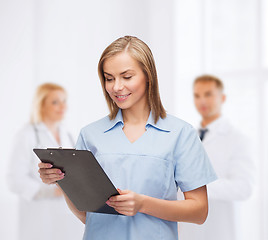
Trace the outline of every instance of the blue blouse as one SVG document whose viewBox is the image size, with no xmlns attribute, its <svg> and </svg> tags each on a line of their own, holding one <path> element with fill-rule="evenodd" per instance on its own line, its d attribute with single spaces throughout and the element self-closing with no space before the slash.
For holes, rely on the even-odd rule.
<svg viewBox="0 0 268 240">
<path fill-rule="evenodd" d="M 122 129 L 124 125 L 121 111 L 120 110 L 114 120 L 110 120 L 108 116 L 85 127 L 81 130 L 76 147 L 77 149 L 90 150 L 99 162 L 115 186 L 115 187 L 123 190 L 127 189 L 142 194 L 161 199 L 170 200 L 176 200 L 178 187 L 184 192 L 192 190 L 205 185 L 217 178 L 195 129 L 187 123 L 169 114 L 165 119 L 161 119 L 155 124 L 151 113 L 148 119 L 145 132 L 139 139 L 132 143 L 128 140 Z M 84 236 L 83 240 L 105 240 L 109 239 L 124 240 L 140 240 L 157 239 L 173 240 L 178 239 L 177 222 L 166 221 L 143 213 L 138 213 L 134 216 L 114 215 L 87 212 L 87 216 Z"/>
</svg>

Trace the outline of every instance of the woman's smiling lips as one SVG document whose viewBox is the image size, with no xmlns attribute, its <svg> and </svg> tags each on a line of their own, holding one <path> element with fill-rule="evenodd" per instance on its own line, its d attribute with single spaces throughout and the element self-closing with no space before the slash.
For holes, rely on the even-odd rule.
<svg viewBox="0 0 268 240">
<path fill-rule="evenodd" d="M 116 97 L 118 101 L 122 101 L 126 100 L 131 93 L 124 95 L 118 95 L 114 96 Z"/>
</svg>

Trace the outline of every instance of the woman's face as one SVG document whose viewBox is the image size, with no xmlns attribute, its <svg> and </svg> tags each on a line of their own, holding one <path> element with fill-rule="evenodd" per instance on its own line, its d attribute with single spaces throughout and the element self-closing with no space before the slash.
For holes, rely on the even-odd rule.
<svg viewBox="0 0 268 240">
<path fill-rule="evenodd" d="M 118 107 L 124 110 L 127 109 L 143 109 L 148 106 L 147 87 L 147 80 L 146 76 L 143 71 L 138 62 L 130 56 L 127 52 L 122 52 L 104 61 L 103 68 L 105 80 L 105 88 L 112 100 L 116 103 Z"/>
<path fill-rule="evenodd" d="M 50 92 L 45 99 L 42 110 L 42 114 L 43 120 L 49 120 L 47 121 L 57 122 L 62 120 L 66 111 L 66 94 L 64 91 L 60 90 L 54 90 Z"/>
</svg>

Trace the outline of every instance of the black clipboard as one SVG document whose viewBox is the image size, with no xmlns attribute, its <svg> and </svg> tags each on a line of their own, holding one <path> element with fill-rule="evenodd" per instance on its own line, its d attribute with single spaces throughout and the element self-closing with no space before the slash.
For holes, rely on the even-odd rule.
<svg viewBox="0 0 268 240">
<path fill-rule="evenodd" d="M 62 169 L 60 170 L 65 173 L 65 177 L 61 180 L 57 181 L 59 185 L 79 211 L 83 211 L 111 214 L 120 214 L 111 207 L 106 204 L 106 202 L 111 196 L 120 195 L 94 156 L 90 151 L 83 150 L 56 148 L 49 148 L 45 149 L 32 149 L 42 162 L 52 164 L 54 168 Z"/>
</svg>

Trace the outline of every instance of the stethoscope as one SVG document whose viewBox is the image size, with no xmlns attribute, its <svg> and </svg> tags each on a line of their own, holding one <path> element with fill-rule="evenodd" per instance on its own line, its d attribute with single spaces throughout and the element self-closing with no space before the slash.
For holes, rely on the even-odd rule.
<svg viewBox="0 0 268 240">
<path fill-rule="evenodd" d="M 40 146 L 41 144 L 40 138 L 39 136 L 39 132 L 37 127 L 34 123 L 33 125 L 33 129 L 34 128 L 35 135 L 37 146 Z M 71 133 L 67 133 L 69 139 L 73 147 L 74 146 L 75 146 L 74 140 L 73 139 L 70 134 Z"/>
</svg>

